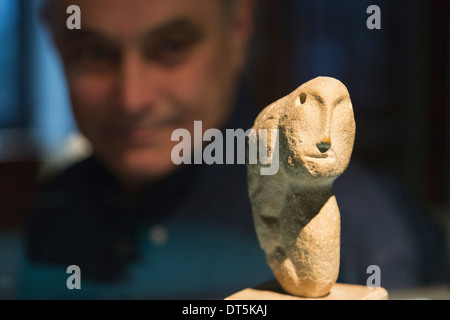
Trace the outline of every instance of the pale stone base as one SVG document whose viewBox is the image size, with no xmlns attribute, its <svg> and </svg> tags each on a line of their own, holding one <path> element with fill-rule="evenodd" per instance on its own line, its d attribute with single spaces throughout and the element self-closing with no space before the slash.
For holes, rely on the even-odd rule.
<svg viewBox="0 0 450 320">
<path fill-rule="evenodd" d="M 248 288 L 238 292 L 224 299 L 227 300 L 388 300 L 388 292 L 383 288 L 375 288 L 371 289 L 366 286 L 345 284 L 338 283 L 334 285 L 329 294 L 320 298 L 308 298 L 295 296 L 285 293 L 278 283 L 279 282 L 272 281 L 253 288 Z"/>
</svg>

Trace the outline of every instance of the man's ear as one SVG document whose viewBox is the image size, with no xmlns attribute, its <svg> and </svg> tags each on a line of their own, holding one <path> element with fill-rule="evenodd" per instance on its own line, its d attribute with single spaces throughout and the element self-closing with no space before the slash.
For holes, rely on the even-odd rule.
<svg viewBox="0 0 450 320">
<path fill-rule="evenodd" d="M 256 1 L 252 0 L 237 0 L 235 6 L 233 14 L 232 27 L 234 49 L 236 53 L 236 64 L 237 70 L 242 70 L 245 65 L 248 45 L 254 30 L 254 26 L 256 7 Z"/>
</svg>

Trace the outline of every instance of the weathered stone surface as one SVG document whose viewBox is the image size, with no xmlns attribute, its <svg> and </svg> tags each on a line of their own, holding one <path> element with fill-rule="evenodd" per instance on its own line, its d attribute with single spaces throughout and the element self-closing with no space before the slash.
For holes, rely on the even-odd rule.
<svg viewBox="0 0 450 320">
<path fill-rule="evenodd" d="M 266 254 L 267 261 L 279 283 L 286 292 L 294 295 L 306 297 L 318 297 L 325 296 L 336 282 L 339 270 L 340 232 L 340 216 L 332 185 L 336 178 L 342 174 L 348 165 L 353 147 L 355 135 L 355 124 L 352 105 L 347 89 L 340 81 L 327 77 L 318 77 L 304 84 L 290 94 L 266 107 L 257 118 L 253 127 L 258 134 L 260 129 L 279 129 L 279 171 L 274 175 L 261 175 L 260 168 L 272 165 L 252 164 L 247 165 L 249 192 L 258 239 Z M 270 133 L 264 141 L 273 161 L 276 161 Z"/>
</svg>

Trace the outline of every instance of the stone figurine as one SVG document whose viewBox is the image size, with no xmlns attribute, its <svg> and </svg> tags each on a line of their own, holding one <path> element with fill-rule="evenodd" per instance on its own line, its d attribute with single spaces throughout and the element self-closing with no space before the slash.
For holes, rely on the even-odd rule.
<svg viewBox="0 0 450 320">
<path fill-rule="evenodd" d="M 333 191 L 333 181 L 342 174 L 349 164 L 354 143 L 356 128 L 352 105 L 347 89 L 340 81 L 329 77 L 318 77 L 302 85 L 290 94 L 267 106 L 258 116 L 253 127 L 257 133 L 255 137 L 265 144 L 270 159 L 269 163 L 247 164 L 249 193 L 258 240 L 266 255 L 267 261 L 281 287 L 289 294 L 305 297 L 321 297 L 327 295 L 336 282 L 339 271 L 340 249 L 340 213 Z M 279 171 L 273 175 L 261 175 L 260 168 L 270 166 L 270 161 L 279 161 Z M 263 137 L 258 136 L 259 129 L 278 129 L 278 142 L 274 141 L 270 134 Z M 278 155 L 274 151 L 274 142 L 279 144 Z"/>
</svg>

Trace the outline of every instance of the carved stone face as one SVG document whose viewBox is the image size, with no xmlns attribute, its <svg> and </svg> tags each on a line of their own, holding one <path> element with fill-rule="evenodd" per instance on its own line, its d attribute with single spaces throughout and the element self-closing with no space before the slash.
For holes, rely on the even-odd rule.
<svg viewBox="0 0 450 320">
<path fill-rule="evenodd" d="M 284 115 L 280 118 L 281 138 L 280 159 L 286 170 L 295 175 L 307 180 L 329 180 L 333 181 L 345 170 L 349 163 L 353 147 L 355 135 L 355 124 L 352 104 L 346 87 L 338 80 L 327 77 L 318 77 L 306 83 L 285 98 Z"/>
</svg>

